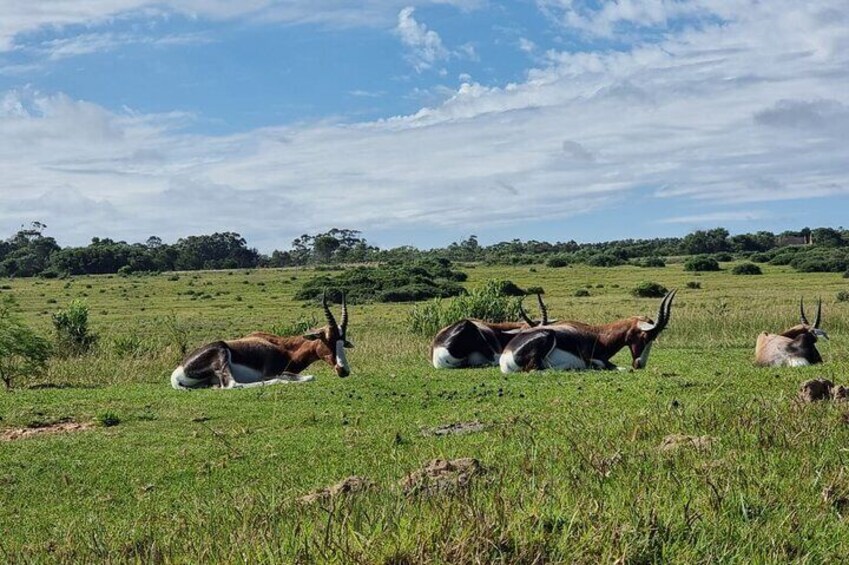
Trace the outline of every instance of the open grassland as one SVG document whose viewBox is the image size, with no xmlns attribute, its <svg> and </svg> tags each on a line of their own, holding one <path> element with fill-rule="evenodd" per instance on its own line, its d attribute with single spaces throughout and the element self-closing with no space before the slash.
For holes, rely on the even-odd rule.
<svg viewBox="0 0 849 565">
<path fill-rule="evenodd" d="M 820 376 L 849 385 L 849 303 L 834 298 L 849 282 L 832 274 L 801 274 L 767 265 L 763 276 L 734 276 L 727 270 L 695 276 L 675 264 L 662 268 L 468 268 L 470 288 L 493 278 L 507 278 L 522 286 L 543 286 L 552 317 L 600 322 L 635 314 L 655 316 L 659 300 L 631 298 L 628 290 L 644 279 L 679 288 L 670 324 L 653 351 L 647 370 L 636 372 L 539 373 L 503 376 L 497 369 L 436 371 L 426 361 L 427 340 L 405 330 L 409 304 L 351 306 L 352 377 L 338 380 L 325 365 L 312 366 L 316 382 L 237 391 L 173 391 L 167 378 L 179 360 L 181 339 L 193 347 L 209 339 L 236 336 L 257 329 L 284 331 L 303 320 L 320 319 L 320 309 L 291 300 L 301 281 L 317 273 L 300 270 L 164 274 L 150 277 L 87 277 L 68 280 L 0 280 L 0 292 L 14 294 L 31 324 L 47 334 L 52 312 L 78 297 L 89 304 L 93 329 L 101 336 L 96 354 L 52 362 L 48 373 L 0 396 L 0 428 L 62 421 L 96 422 L 110 415 L 121 423 L 70 433 L 0 443 L 0 554 L 5 562 L 373 562 L 377 563 L 726 562 L 840 562 L 849 554 L 849 404 L 802 405 L 794 399 L 800 381 Z M 806 297 L 812 317 L 817 295 L 824 299 L 824 327 L 833 339 L 820 345 L 825 365 L 801 369 L 758 369 L 751 362 L 755 336 L 762 330 L 778 331 L 796 323 L 799 295 Z M 466 489 L 437 494 L 403 495 L 397 481 L 432 458 L 476 457 L 487 470 Z M 298 504 L 297 497 L 351 475 L 369 477 L 374 490 L 311 505 Z M 442 437 L 423 436 L 422 428 L 469 420 L 487 425 L 482 432 Z M 659 450 L 664 437 L 678 433 L 712 438 L 709 446 Z M 701 282 L 702 289 L 684 288 L 688 280 Z M 589 288 L 590 297 L 574 297 L 579 288 Z M 629 365 L 625 351 L 614 360 Z"/>
</svg>

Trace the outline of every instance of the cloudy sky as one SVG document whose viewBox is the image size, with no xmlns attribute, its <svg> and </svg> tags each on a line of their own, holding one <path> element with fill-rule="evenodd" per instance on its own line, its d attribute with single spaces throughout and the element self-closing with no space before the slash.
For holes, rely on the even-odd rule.
<svg viewBox="0 0 849 565">
<path fill-rule="evenodd" d="M 237 230 L 263 251 L 285 247 L 299 234 L 341 227 L 363 230 L 370 241 L 382 245 L 438 246 L 474 233 L 486 242 L 518 238 L 588 241 L 681 234 L 722 224 L 733 232 L 845 224 L 849 206 L 849 13 L 844 0 L 514 0 L 240 0 L 4 0 L 0 5 L 0 238 L 37 219 L 63 244 L 85 244 L 93 236 L 139 241 L 156 234 L 169 241 L 190 234 Z"/>
</svg>

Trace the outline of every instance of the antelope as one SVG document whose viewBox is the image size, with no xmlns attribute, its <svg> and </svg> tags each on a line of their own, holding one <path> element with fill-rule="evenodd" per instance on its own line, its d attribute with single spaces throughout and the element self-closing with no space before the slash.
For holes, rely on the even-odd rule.
<svg viewBox="0 0 849 565">
<path fill-rule="evenodd" d="M 636 316 L 603 325 L 594 325 L 572 321 L 522 330 L 507 344 L 501 356 L 499 364 L 503 373 L 548 369 L 569 370 L 602 369 L 613 370 L 618 369 L 609 359 L 627 345 L 631 352 L 633 369 L 641 369 L 646 367 L 653 342 L 669 323 L 672 302 L 677 290 L 671 290 L 663 299 L 660 305 L 657 323 L 644 316 Z"/>
<path fill-rule="evenodd" d="M 755 355 L 755 364 L 761 366 L 804 366 L 822 363 L 822 358 L 815 345 L 819 337 L 828 338 L 826 332 L 820 328 L 821 318 L 821 300 L 818 301 L 816 315 L 813 326 L 809 323 L 805 313 L 803 299 L 800 299 L 800 324 L 792 327 L 780 334 L 774 334 L 763 332 L 757 336 Z"/>
<path fill-rule="evenodd" d="M 326 292 L 321 299 L 327 325 L 301 336 L 284 337 L 262 332 L 255 332 L 238 339 L 209 343 L 188 354 L 171 375 L 171 384 L 176 389 L 219 387 L 223 389 L 245 388 L 283 383 L 312 381 L 314 376 L 298 374 L 311 364 L 322 359 L 332 366 L 339 377 L 346 377 L 351 373 L 344 350 L 354 346 L 347 338 L 348 312 L 344 294 L 342 298 L 342 310 L 341 325 L 337 323 L 327 304 Z"/>
<path fill-rule="evenodd" d="M 430 360 L 436 369 L 449 369 L 497 365 L 499 357 L 504 347 L 518 331 L 549 323 L 547 310 L 539 292 L 537 295 L 541 316 L 540 322 L 529 319 L 520 302 L 519 309 L 522 322 L 493 323 L 475 319 L 463 319 L 439 331 L 430 345 Z"/>
</svg>

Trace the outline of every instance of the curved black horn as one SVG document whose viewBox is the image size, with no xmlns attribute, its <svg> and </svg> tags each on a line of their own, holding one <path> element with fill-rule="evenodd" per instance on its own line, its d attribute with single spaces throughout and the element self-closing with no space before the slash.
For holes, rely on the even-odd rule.
<svg viewBox="0 0 849 565">
<path fill-rule="evenodd" d="M 801 323 L 806 325 L 810 325 L 807 318 L 805 314 L 803 300 L 803 298 L 800 298 L 800 319 Z"/>
<path fill-rule="evenodd" d="M 541 315 L 541 320 L 540 325 L 545 326 L 549 324 L 548 316 L 548 312 L 546 307 L 542 298 L 542 293 L 536 293 L 537 299 L 538 299 L 539 307 Z"/>
<path fill-rule="evenodd" d="M 655 337 L 665 328 L 669 321 L 671 312 L 671 304 L 674 297 L 677 292 L 677 289 L 673 289 L 664 297 L 659 307 L 658 318 L 653 328 L 651 328 L 650 333 L 653 338 Z"/>
<path fill-rule="evenodd" d="M 819 329 L 821 321 L 821 311 L 822 303 L 821 299 L 818 299 L 817 310 L 813 327 L 816 329 Z"/>
<path fill-rule="evenodd" d="M 325 289 L 322 298 L 322 305 L 327 322 L 329 326 L 334 327 L 338 327 L 335 319 L 327 304 L 327 293 Z"/>
<path fill-rule="evenodd" d="M 340 331 L 343 336 L 345 337 L 348 323 L 348 312 L 345 293 L 343 291 L 342 296 L 342 313 Z"/>
<path fill-rule="evenodd" d="M 536 324 L 527 314 L 524 310 L 521 299 L 520 298 L 519 305 L 519 312 L 520 316 L 527 325 L 533 328 Z"/>
</svg>

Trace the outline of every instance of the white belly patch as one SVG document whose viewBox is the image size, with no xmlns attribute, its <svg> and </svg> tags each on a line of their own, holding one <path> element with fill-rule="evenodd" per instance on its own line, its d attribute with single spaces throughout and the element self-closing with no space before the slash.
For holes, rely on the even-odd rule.
<svg viewBox="0 0 849 565">
<path fill-rule="evenodd" d="M 580 358 L 573 354 L 566 351 L 555 348 L 546 356 L 543 363 L 546 368 L 561 370 L 582 370 L 588 368 L 586 363 Z"/>
<path fill-rule="evenodd" d="M 247 366 L 234 363 L 230 363 L 230 370 L 235 381 L 239 383 L 245 383 L 258 382 L 264 379 L 261 372 Z"/>
</svg>

